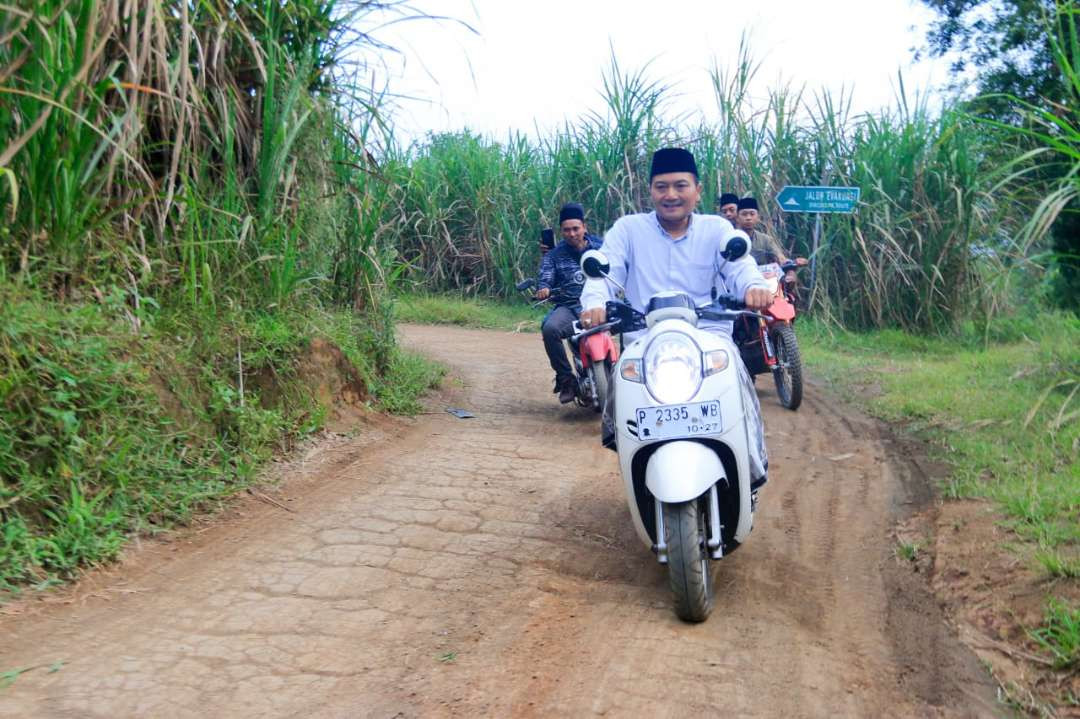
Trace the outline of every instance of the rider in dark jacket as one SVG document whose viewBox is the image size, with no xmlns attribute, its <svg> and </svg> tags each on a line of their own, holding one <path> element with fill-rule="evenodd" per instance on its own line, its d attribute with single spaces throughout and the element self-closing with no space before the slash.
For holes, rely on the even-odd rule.
<svg viewBox="0 0 1080 719">
<path fill-rule="evenodd" d="M 575 380 L 563 344 L 563 339 L 573 334 L 572 325 L 581 312 L 580 298 L 583 282 L 580 272 L 580 257 L 586 250 L 600 248 L 602 239 L 588 233 L 584 217 L 584 208 L 579 203 L 568 203 L 560 209 L 559 226 L 563 241 L 552 250 L 544 255 L 540 270 L 537 297 L 542 300 L 551 297 L 556 306 L 545 319 L 542 326 L 543 341 L 552 368 L 555 372 L 555 389 L 559 394 L 560 403 L 572 402 L 575 395 Z"/>
</svg>

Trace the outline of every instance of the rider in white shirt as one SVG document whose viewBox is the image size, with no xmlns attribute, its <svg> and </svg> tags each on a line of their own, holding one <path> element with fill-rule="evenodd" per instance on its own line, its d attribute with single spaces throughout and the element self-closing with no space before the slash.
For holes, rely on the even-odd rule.
<svg viewBox="0 0 1080 719">
<path fill-rule="evenodd" d="M 650 195 L 655 208 L 653 212 L 628 215 L 619 219 L 604 236 L 603 251 L 610 263 L 609 277 L 626 288 L 626 299 L 636 310 L 643 311 L 649 299 L 660 292 L 674 290 L 686 293 L 700 306 L 711 302 L 713 289 L 742 298 L 748 309 L 759 310 L 768 306 L 772 299 L 764 279 L 748 253 L 730 261 L 723 250 L 725 239 L 735 232 L 730 222 L 719 216 L 693 214 L 702 191 L 693 154 L 683 148 L 665 148 L 654 153 L 650 173 Z M 751 379 L 734 351 L 751 411 L 747 417 L 748 427 L 757 438 L 757 456 L 751 459 L 757 487 L 764 482 L 767 465 L 760 411 Z M 612 298 L 612 289 L 605 280 L 589 278 L 581 295 L 581 325 L 586 328 L 606 321 L 605 302 Z M 612 407 L 605 407 L 602 439 L 605 445 L 613 448 Z M 731 322 L 701 321 L 700 327 L 731 336 Z M 633 335 L 627 335 L 624 340 L 633 341 Z"/>
</svg>

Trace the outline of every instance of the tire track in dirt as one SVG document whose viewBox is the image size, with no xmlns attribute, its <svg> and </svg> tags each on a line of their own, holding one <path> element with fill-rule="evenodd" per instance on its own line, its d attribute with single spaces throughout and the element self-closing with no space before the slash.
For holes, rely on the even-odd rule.
<svg viewBox="0 0 1080 719">
<path fill-rule="evenodd" d="M 72 605 L 24 606 L 24 615 L 0 619 L 0 670 L 64 661 L 61 671 L 30 670 L 0 694 L 0 715 L 37 717 L 304 716 L 348 717 L 609 715 L 864 716 L 983 716 L 995 712 L 991 687 L 943 623 L 930 595 L 908 580 L 893 559 L 890 529 L 898 502 L 910 495 L 873 423 L 836 408 L 812 386 L 799 413 L 780 409 L 767 377 L 757 381 L 769 435 L 771 478 L 762 495 L 759 524 L 745 546 L 716 566 L 717 610 L 704 625 L 683 625 L 672 614 L 664 572 L 639 542 L 630 525 L 614 455 L 598 446 L 595 414 L 556 405 L 539 336 L 428 327 L 405 327 L 404 340 L 452 366 L 462 384 L 432 399 L 430 415 L 384 429 L 382 439 L 340 461 L 301 474 L 282 489 L 293 513 L 260 504 L 212 527 L 135 553 L 123 567 L 94 576 L 65 595 Z M 445 405 L 467 407 L 477 418 L 462 421 L 442 412 Z"/>
</svg>

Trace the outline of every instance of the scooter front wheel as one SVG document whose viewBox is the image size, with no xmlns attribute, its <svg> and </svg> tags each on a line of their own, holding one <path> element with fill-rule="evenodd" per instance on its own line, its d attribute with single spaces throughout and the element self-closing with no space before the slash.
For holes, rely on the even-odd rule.
<svg viewBox="0 0 1080 719">
<path fill-rule="evenodd" d="M 705 518 L 707 514 L 704 500 L 700 498 L 692 501 L 662 505 L 667 547 L 669 584 L 673 593 L 675 612 L 680 619 L 690 622 L 701 622 L 707 619 L 715 604 L 714 589 L 710 574 L 709 557 L 706 544 L 707 532 Z"/>
</svg>

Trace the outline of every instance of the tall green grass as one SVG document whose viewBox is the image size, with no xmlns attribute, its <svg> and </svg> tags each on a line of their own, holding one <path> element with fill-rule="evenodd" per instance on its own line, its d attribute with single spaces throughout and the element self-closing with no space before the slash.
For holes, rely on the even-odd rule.
<svg viewBox="0 0 1080 719">
<path fill-rule="evenodd" d="M 270 307 L 332 298 L 365 309 L 378 307 L 391 271 L 393 253 L 378 245 L 387 180 L 376 172 L 368 145 L 379 122 L 380 97 L 342 72 L 343 62 L 373 42 L 361 30 L 375 12 L 406 12 L 393 4 L 355 0 L 293 0 L 103 3 L 86 0 L 44 0 L 25 7 L 0 7 L 0 208 L 8 218 L 0 250 L 3 276 L 50 289 L 60 300 L 111 284 L 123 288 L 133 304 L 146 296 L 162 302 L 181 301 L 202 311 L 228 301 Z"/>
<path fill-rule="evenodd" d="M 949 332 L 973 318 L 983 323 L 1016 305 L 1017 293 L 1003 278 L 1023 273 L 1038 277 L 1039 268 L 1031 262 L 1038 249 L 1012 239 L 1024 221 L 1000 183 L 1001 158 L 1023 154 L 1019 146 L 953 109 L 934 110 L 925 98 L 908 98 L 901 82 L 894 106 L 873 113 L 853 115 L 850 94 L 811 93 L 784 84 L 763 92 L 757 66 L 744 44 L 732 65 L 711 70 L 717 116 L 671 117 L 668 102 L 672 89 L 650 77 L 648 67 L 627 72 L 613 59 L 603 81 L 601 108 L 537 139 L 513 134 L 501 141 L 467 132 L 433 135 L 391 159 L 398 179 L 393 190 L 397 211 L 391 234 L 412 279 L 426 289 L 511 297 L 513 280 L 532 273 L 538 260 L 535 238 L 540 227 L 553 225 L 558 206 L 569 200 L 584 202 L 593 231 L 602 232 L 622 214 L 649 208 L 647 175 L 650 153 L 661 145 L 682 144 L 695 152 L 705 190 L 701 211 L 713 211 L 713 199 L 721 190 L 754 195 L 763 203 L 763 226 L 795 254 L 810 256 L 813 216 L 781 213 L 772 198 L 786 184 L 855 185 L 862 189 L 862 202 L 853 216 L 827 216 L 815 261 L 814 311 L 852 328 L 897 327 L 923 332 Z"/>
</svg>

